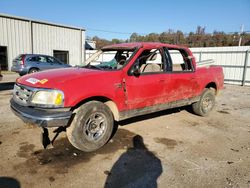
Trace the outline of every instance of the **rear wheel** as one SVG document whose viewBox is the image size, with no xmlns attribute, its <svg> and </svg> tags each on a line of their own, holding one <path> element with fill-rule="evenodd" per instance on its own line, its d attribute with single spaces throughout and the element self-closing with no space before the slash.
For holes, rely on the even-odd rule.
<svg viewBox="0 0 250 188">
<path fill-rule="evenodd" d="M 32 68 L 29 70 L 29 74 L 32 73 L 38 72 L 40 70 L 36 68 Z"/>
<path fill-rule="evenodd" d="M 71 124 L 67 129 L 67 136 L 71 144 L 75 147 L 83 151 L 88 152 L 93 151 L 98 149 L 108 142 L 111 136 L 113 130 L 114 124 L 113 114 L 107 106 L 101 102 L 97 101 L 91 101 L 84 104 L 77 109 L 75 116 Z"/>
<path fill-rule="evenodd" d="M 195 114 L 202 116 L 207 116 L 209 113 L 214 108 L 215 102 L 215 90 L 212 88 L 208 89 L 206 88 L 201 96 L 200 100 L 197 102 L 192 104 L 192 108 Z"/>
</svg>

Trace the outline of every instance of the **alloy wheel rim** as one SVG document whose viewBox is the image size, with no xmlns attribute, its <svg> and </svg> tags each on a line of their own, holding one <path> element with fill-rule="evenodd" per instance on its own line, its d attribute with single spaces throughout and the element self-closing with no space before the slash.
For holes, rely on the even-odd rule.
<svg viewBox="0 0 250 188">
<path fill-rule="evenodd" d="M 209 97 L 205 97 L 202 102 L 202 108 L 205 113 L 211 111 L 211 110 L 213 106 L 213 102 L 211 98 Z"/>
<path fill-rule="evenodd" d="M 103 113 L 95 112 L 90 115 L 85 122 L 84 127 L 84 133 L 87 137 L 88 139 L 92 141 L 96 141 L 100 140 L 103 136 L 106 130 L 107 126 L 107 120 L 104 114 Z"/>
</svg>

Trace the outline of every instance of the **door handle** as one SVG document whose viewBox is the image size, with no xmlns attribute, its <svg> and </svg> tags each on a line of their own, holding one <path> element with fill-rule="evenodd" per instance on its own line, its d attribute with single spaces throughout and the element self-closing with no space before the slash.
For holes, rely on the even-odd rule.
<svg viewBox="0 0 250 188">
<path fill-rule="evenodd" d="M 166 80 L 162 79 L 158 81 L 161 83 L 164 83 L 165 81 Z"/>
</svg>

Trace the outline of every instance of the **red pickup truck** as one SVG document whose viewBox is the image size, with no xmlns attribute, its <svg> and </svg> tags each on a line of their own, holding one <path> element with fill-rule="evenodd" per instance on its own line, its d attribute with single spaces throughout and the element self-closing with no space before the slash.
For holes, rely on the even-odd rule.
<svg viewBox="0 0 250 188">
<path fill-rule="evenodd" d="M 12 111 L 23 120 L 30 123 L 34 123 L 41 127 L 47 132 L 47 128 L 52 127 L 58 127 L 65 128 L 67 133 L 68 138 L 72 145 L 81 150 L 86 151 L 91 151 L 96 150 L 104 145 L 110 139 L 114 126 L 114 121 L 119 121 L 132 117 L 172 108 L 188 105 L 192 105 L 194 113 L 204 117 L 213 109 L 215 102 L 215 97 L 223 87 L 224 77 L 222 67 L 216 66 L 197 67 L 194 57 L 189 49 L 185 47 L 174 45 L 158 43 L 127 43 L 107 46 L 98 51 L 85 61 L 85 66 L 52 70 L 31 74 L 21 77 L 17 80 L 14 88 L 13 97 L 10 102 Z"/>
</svg>

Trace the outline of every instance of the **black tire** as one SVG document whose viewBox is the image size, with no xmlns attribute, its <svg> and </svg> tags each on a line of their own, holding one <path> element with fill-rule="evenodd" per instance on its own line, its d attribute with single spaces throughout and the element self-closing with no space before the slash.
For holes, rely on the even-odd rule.
<svg viewBox="0 0 250 188">
<path fill-rule="evenodd" d="M 215 104 L 215 90 L 212 88 L 208 89 L 206 88 L 202 94 L 200 100 L 197 102 L 192 104 L 192 109 L 195 114 L 202 116 L 207 116 L 209 113 L 214 108 Z"/>
<path fill-rule="evenodd" d="M 39 71 L 39 69 L 35 68 L 31 68 L 28 73 L 30 73 L 28 74 L 34 73 Z"/>
<path fill-rule="evenodd" d="M 78 108 L 75 112 L 75 116 L 71 124 L 67 129 L 67 135 L 68 139 L 72 145 L 80 150 L 87 152 L 95 151 L 100 148 L 107 143 L 110 138 L 113 131 L 114 124 L 114 120 L 113 115 L 111 111 L 108 106 L 101 102 L 97 101 L 91 101 L 84 104 Z"/>
</svg>

